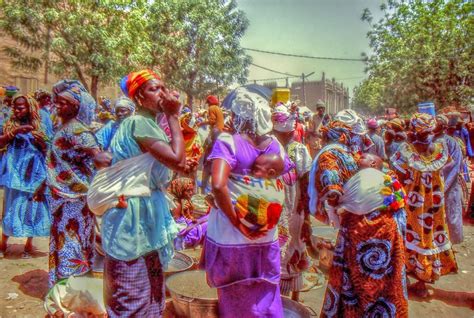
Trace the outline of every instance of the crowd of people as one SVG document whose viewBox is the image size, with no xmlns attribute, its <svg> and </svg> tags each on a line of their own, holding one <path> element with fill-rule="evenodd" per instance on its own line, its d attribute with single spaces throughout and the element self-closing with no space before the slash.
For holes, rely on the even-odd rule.
<svg viewBox="0 0 474 318">
<path fill-rule="evenodd" d="M 327 115 L 324 102 L 317 100 L 315 113 L 301 112 L 297 102 L 270 104 L 267 98 L 244 87 L 235 90 L 229 109 L 222 108 L 217 96 L 210 95 L 205 99 L 206 107 L 194 108 L 179 103 L 179 93 L 171 90 L 151 69 L 129 73 L 119 82 L 123 95 L 114 101 L 101 97 L 97 103 L 78 80 L 61 80 L 50 91 L 22 92 L 12 86 L 4 88 L 0 120 L 0 185 L 4 190 L 4 209 L 0 258 L 8 254 L 8 237 L 26 238 L 22 258 L 32 258 L 34 237 L 49 237 L 49 286 L 52 290 L 69 278 L 86 276 L 103 260 L 103 292 L 107 317 L 160 317 L 165 307 L 164 270 L 176 251 L 203 246 L 200 266 L 206 271 L 208 284 L 218 290 L 218 308 L 220 317 L 283 317 L 281 294 L 298 301 L 304 282 L 304 274 L 313 264 L 306 247 L 311 244 L 312 217 L 339 230 L 321 313 L 321 317 L 406 317 L 408 313 L 408 289 L 421 298 L 429 295 L 427 285 L 458 270 L 453 245 L 463 242 L 463 215 L 468 214 L 470 197 L 469 160 L 473 155 L 468 132 L 461 113 L 454 107 L 442 108 L 437 115 L 416 112 L 407 119 L 362 116 L 350 109 Z M 206 196 L 207 213 L 197 214 L 193 197 L 199 192 Z"/>
</svg>

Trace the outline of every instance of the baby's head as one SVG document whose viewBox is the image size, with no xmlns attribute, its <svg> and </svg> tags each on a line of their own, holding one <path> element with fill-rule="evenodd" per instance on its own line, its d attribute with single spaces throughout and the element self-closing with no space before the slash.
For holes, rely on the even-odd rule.
<svg viewBox="0 0 474 318">
<path fill-rule="evenodd" d="M 378 170 L 382 170 L 383 168 L 383 162 L 381 158 L 375 155 L 367 153 L 363 153 L 360 158 L 359 163 L 359 165 L 360 169 L 371 168 L 377 169 Z"/>
<path fill-rule="evenodd" d="M 252 170 L 252 176 L 259 178 L 274 179 L 278 177 L 283 174 L 285 166 L 284 161 L 279 154 L 264 154 L 257 157 L 253 165 Z"/>
</svg>

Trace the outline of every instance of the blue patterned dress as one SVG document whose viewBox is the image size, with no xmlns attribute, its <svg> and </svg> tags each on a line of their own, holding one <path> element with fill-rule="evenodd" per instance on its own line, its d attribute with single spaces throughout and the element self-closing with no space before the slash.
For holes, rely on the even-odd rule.
<svg viewBox="0 0 474 318">
<path fill-rule="evenodd" d="M 94 174 L 94 169 L 91 151 L 100 149 L 92 132 L 80 121 L 73 119 L 65 125 L 59 128 L 53 139 L 52 146 L 47 158 L 48 172 L 47 182 L 51 193 L 50 206 L 53 218 L 50 240 L 49 271 L 49 284 L 51 288 L 59 280 L 74 275 L 81 275 L 86 273 L 90 270 L 94 252 L 94 217 L 87 206 L 86 199 L 88 188 Z"/>
</svg>

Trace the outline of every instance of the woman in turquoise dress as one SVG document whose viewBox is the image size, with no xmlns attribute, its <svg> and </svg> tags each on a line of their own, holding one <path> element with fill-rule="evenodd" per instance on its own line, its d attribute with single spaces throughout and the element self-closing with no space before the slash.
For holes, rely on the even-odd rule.
<svg viewBox="0 0 474 318">
<path fill-rule="evenodd" d="M 109 317 L 161 317 L 165 302 L 163 270 L 173 255 L 173 241 L 179 231 L 170 213 L 169 206 L 164 194 L 169 177 L 169 168 L 183 172 L 185 168 L 184 142 L 178 120 L 179 102 L 167 92 L 162 81 L 150 69 L 131 73 L 122 80 L 122 91 L 138 105 L 137 115 L 129 117 L 122 122 L 112 141 L 110 149 L 113 155 L 113 164 L 148 153 L 153 155 L 149 186 L 151 194 L 146 197 L 131 196 L 120 200 L 117 206 L 106 211 L 103 216 L 101 231 L 103 249 L 106 253 L 104 265 L 104 300 Z M 171 143 L 155 121 L 156 115 L 163 112 L 168 120 L 172 136 Z M 124 178 L 132 177 L 127 174 Z"/>
<path fill-rule="evenodd" d="M 0 180 L 5 189 L 5 211 L 2 224 L 3 229 L 0 249 L 1 257 L 7 248 L 8 237 L 27 237 L 22 258 L 29 258 L 33 247 L 32 238 L 36 237 L 49 236 L 51 219 L 48 207 L 46 202 L 36 202 L 32 200 L 34 193 L 46 177 L 45 155 L 47 150 L 48 138 L 44 132 L 45 128 L 40 116 L 37 102 L 29 96 L 19 95 L 13 101 L 13 110 L 12 115 L 0 128 L 0 148 L 4 149 L 3 158 L 0 162 Z"/>
</svg>

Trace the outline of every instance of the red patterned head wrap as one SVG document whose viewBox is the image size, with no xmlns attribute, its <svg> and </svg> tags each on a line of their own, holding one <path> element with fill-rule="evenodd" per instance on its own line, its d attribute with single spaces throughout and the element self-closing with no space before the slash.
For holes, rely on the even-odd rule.
<svg viewBox="0 0 474 318">
<path fill-rule="evenodd" d="M 143 84 L 152 79 L 160 80 L 159 76 L 150 69 L 147 69 L 135 72 L 132 72 L 123 78 L 122 79 L 120 85 L 123 92 L 126 96 L 133 100 L 138 90 Z"/>
</svg>

